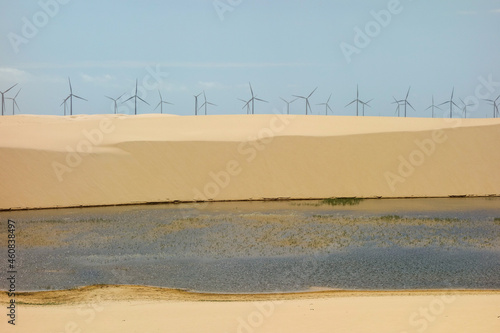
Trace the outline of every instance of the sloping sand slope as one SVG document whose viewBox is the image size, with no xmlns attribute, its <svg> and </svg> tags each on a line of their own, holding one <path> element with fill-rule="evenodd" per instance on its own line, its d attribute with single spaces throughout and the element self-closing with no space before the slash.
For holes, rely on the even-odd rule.
<svg viewBox="0 0 500 333">
<path fill-rule="evenodd" d="M 366 197 L 418 197 L 468 195 L 477 196 L 500 195 L 500 119 L 428 119 L 412 118 L 251 115 L 186 117 L 162 115 L 127 116 L 121 115 L 70 116 L 27 116 L 5 116 L 0 118 L 0 209 L 36 208 L 202 200 L 238 200 L 284 198 Z"/>
</svg>

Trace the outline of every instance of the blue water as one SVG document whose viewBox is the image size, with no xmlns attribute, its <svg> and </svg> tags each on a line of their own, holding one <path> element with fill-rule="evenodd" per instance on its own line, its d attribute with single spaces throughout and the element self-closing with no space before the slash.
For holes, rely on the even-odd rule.
<svg viewBox="0 0 500 333">
<path fill-rule="evenodd" d="M 317 202 L 221 203 L 210 205 L 168 205 L 33 211 L 0 213 L 0 219 L 10 218 L 17 220 L 18 246 L 18 287 L 22 290 L 64 289 L 95 284 L 125 284 L 148 285 L 218 293 L 249 293 L 303 291 L 312 288 L 355 289 L 500 289 L 500 199 L 461 199 L 367 200 L 353 206 L 330 206 Z"/>
</svg>

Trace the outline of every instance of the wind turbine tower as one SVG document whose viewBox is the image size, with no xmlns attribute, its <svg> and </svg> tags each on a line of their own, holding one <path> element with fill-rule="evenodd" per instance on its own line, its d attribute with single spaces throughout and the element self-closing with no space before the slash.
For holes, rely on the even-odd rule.
<svg viewBox="0 0 500 333">
<path fill-rule="evenodd" d="M 4 95 L 13 88 L 17 85 L 17 83 L 15 84 L 8 89 L 2 92 L 0 91 L 1 96 L 2 94 L 2 101 L 1 99 L 2 107 L 1 105 L 2 111 L 2 116 L 4 115 L 5 103 L 5 99 Z"/>
<path fill-rule="evenodd" d="M 280 99 L 284 101 L 287 105 L 287 114 L 290 114 L 290 104 L 297 100 L 299 98 L 296 98 L 290 101 L 285 100 L 284 98 L 280 97 Z"/>
<path fill-rule="evenodd" d="M 114 103 L 114 114 L 117 114 L 117 109 L 118 109 L 117 105 L 117 101 L 124 95 L 126 94 L 124 93 L 117 98 L 112 98 L 108 96 L 104 96 L 107 98 L 113 101 Z"/>
<path fill-rule="evenodd" d="M 300 98 L 300 99 L 304 99 L 306 103 L 306 113 L 304 114 L 308 115 L 308 109 L 312 114 L 312 109 L 309 102 L 309 99 L 314 93 L 317 89 L 319 87 L 316 87 L 307 97 L 303 96 L 293 95 L 293 97 Z"/>
<path fill-rule="evenodd" d="M 427 108 L 426 110 L 427 112 L 427 110 L 432 108 L 432 118 L 434 118 L 434 109 L 436 108 L 440 110 L 443 110 L 438 107 L 440 106 L 436 106 L 434 103 L 434 96 L 432 96 L 432 105 Z"/>
<path fill-rule="evenodd" d="M 450 118 L 454 117 L 453 116 L 453 106 L 454 104 L 457 108 L 458 106 L 453 100 L 454 92 L 454 88 L 453 88 L 450 100 L 448 101 L 446 101 L 440 104 L 439 106 L 446 104 L 449 104 L 450 106 Z"/>
<path fill-rule="evenodd" d="M 136 84 L 135 95 L 132 96 L 123 102 L 122 103 L 122 104 L 127 102 L 128 101 L 132 99 L 134 99 L 135 104 L 135 108 L 134 111 L 136 116 L 137 114 L 137 99 L 138 99 L 147 104 L 147 105 L 151 105 L 150 104 L 137 95 L 138 89 L 138 81 L 136 78 Z"/>
<path fill-rule="evenodd" d="M 16 106 L 19 111 L 20 111 L 20 109 L 17 103 L 16 99 L 19 94 L 21 90 L 20 88 L 19 90 L 13 98 L 6 98 L 12 100 L 12 106 L 13 108 L 12 115 L 15 115 L 15 108 Z"/>
<path fill-rule="evenodd" d="M 324 105 L 325 107 L 325 115 L 328 115 L 328 111 L 329 109 L 332 113 L 333 115 L 333 111 L 332 109 L 329 105 L 330 100 L 332 96 L 332 95 L 331 93 L 327 101 L 325 102 L 327 103 L 321 103 L 316 105 Z"/>
</svg>

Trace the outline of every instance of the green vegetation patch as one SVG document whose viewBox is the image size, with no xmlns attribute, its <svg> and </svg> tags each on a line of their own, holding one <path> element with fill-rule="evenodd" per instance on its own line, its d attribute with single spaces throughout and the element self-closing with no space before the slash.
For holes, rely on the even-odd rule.
<svg viewBox="0 0 500 333">
<path fill-rule="evenodd" d="M 350 205 L 348 206 L 357 205 L 364 199 L 360 198 L 356 198 L 352 197 L 354 198 L 330 198 L 322 200 L 321 204 L 327 204 L 333 206 L 345 206 Z"/>
</svg>

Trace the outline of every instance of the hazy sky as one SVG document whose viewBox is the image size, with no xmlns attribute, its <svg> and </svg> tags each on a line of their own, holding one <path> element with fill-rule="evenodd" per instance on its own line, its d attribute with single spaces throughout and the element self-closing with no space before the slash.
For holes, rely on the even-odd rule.
<svg viewBox="0 0 500 333">
<path fill-rule="evenodd" d="M 500 93 L 500 0 L 371 0 L 167 0 L 133 1 L 56 0 L 22 1 L 0 0 L 0 91 L 16 83 L 20 85 L 6 95 L 11 96 L 22 88 L 17 100 L 23 114 L 62 114 L 61 102 L 69 93 L 67 78 L 71 77 L 74 93 L 90 101 L 74 100 L 73 110 L 75 114 L 113 113 L 113 103 L 103 96 L 131 96 L 138 78 L 139 95 L 151 105 L 139 103 L 139 113 L 152 113 L 159 101 L 158 88 L 166 100 L 174 104 L 164 106 L 164 112 L 185 115 L 194 114 L 194 95 L 205 90 L 209 101 L 219 106 L 209 108 L 209 114 L 241 114 L 246 112 L 238 98 L 249 99 L 249 80 L 257 96 L 270 102 L 255 104 L 256 113 L 282 112 L 285 106 L 279 97 L 290 99 L 293 94 L 304 95 L 319 87 L 310 100 L 314 114 L 324 114 L 326 108 L 317 105 L 333 94 L 330 104 L 335 115 L 355 115 L 355 105 L 343 107 L 355 98 L 358 83 L 362 100 L 374 99 L 365 114 L 388 116 L 394 115 L 393 95 L 402 100 L 411 84 L 409 101 L 418 111 L 408 111 L 409 116 L 430 116 L 430 110 L 426 111 L 434 94 L 436 105 L 450 99 L 451 89 L 455 86 L 455 102 L 461 106 L 460 98 L 471 104 L 469 117 L 492 117 L 492 107 L 484 102 L 476 103 L 483 98 L 496 98 Z M 305 102 L 300 100 L 291 105 L 291 113 L 305 113 Z M 134 113 L 132 104 L 121 104 L 119 112 Z M 13 113 L 10 99 L 7 103 L 8 114 Z"/>
</svg>

